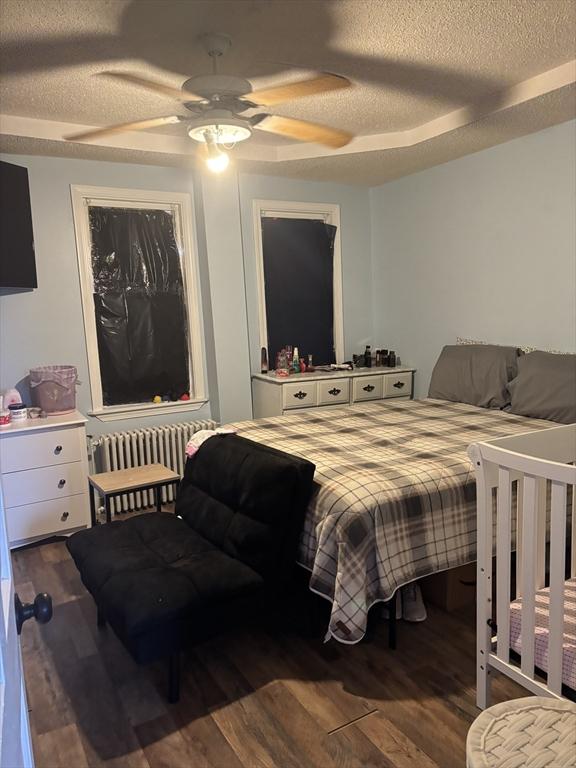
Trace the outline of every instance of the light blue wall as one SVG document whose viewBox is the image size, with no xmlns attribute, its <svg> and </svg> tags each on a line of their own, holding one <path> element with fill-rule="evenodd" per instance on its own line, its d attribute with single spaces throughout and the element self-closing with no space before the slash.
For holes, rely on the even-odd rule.
<svg viewBox="0 0 576 768">
<path fill-rule="evenodd" d="M 431 371 L 443 344 L 454 343 L 457 335 L 492 342 L 576 351 L 576 191 L 575 122 L 568 122 L 442 165 L 371 190 L 372 246 L 375 344 L 394 348 L 405 362 L 417 366 L 417 395 L 426 395 Z"/>
<path fill-rule="evenodd" d="M 430 372 L 443 344 L 454 342 L 457 335 L 497 342 L 576 350 L 575 125 L 572 121 L 373 189 L 234 173 L 218 178 L 196 177 L 191 170 L 52 158 L 5 156 L 5 160 L 29 167 L 39 286 L 34 292 L 0 292 L 0 389 L 20 381 L 34 365 L 56 363 L 76 364 L 82 382 L 78 395 L 79 409 L 89 411 L 91 403 L 69 185 L 74 184 L 189 192 L 195 203 L 207 379 L 210 404 L 185 418 L 213 417 L 225 422 L 250 417 L 249 371 L 259 369 L 258 305 L 252 205 L 254 199 L 339 203 L 341 219 L 345 351 L 346 357 L 370 344 L 396 349 L 404 362 L 417 366 L 417 394 L 426 394 Z M 92 434 L 180 420 L 182 415 L 104 423 L 93 420 L 89 427 Z"/>
<path fill-rule="evenodd" d="M 28 167 L 39 287 L 33 291 L 13 293 L 5 289 L 0 296 L 0 388 L 11 386 L 26 376 L 30 367 L 45 364 L 71 364 L 77 367 L 82 385 L 78 387 L 77 405 L 84 414 L 91 409 L 91 401 L 70 191 L 70 184 L 136 188 L 193 193 L 193 178 L 190 172 L 178 169 L 53 158 L 6 156 L 1 159 Z M 92 434 L 182 420 L 181 413 L 170 417 L 155 417 L 105 423 L 92 419 L 88 429 Z M 207 406 L 191 414 L 187 412 L 185 418 L 207 418 L 211 409 Z"/>
<path fill-rule="evenodd" d="M 89 429 L 92 434 L 211 416 L 223 422 L 251 418 L 249 346 L 254 351 L 253 370 L 259 370 L 259 345 L 255 265 L 252 241 L 251 205 L 254 197 L 341 203 L 346 347 L 348 354 L 368 343 L 373 323 L 370 302 L 370 224 L 368 190 L 343 185 L 313 184 L 266 177 L 244 176 L 240 178 L 232 171 L 221 177 L 195 175 L 191 170 L 30 156 L 26 157 L 8 155 L 2 159 L 28 167 L 39 286 L 35 291 L 16 292 L 4 289 L 0 294 L 0 390 L 22 380 L 32 366 L 46 364 L 71 364 L 77 366 L 82 384 L 78 390 L 78 407 L 85 413 L 91 409 L 91 402 L 70 191 L 70 184 L 185 192 L 193 195 L 196 219 L 194 228 L 198 245 L 207 386 L 210 403 L 198 411 L 104 423 L 92 418 Z"/>
<path fill-rule="evenodd" d="M 218 373 L 219 405 L 218 420 L 223 423 L 252 418 L 252 407 L 249 350 L 240 213 L 236 174 L 231 173 L 221 176 L 205 174 L 200 177 L 202 191 L 204 220 L 212 301 L 215 360 Z"/>
<path fill-rule="evenodd" d="M 367 187 L 328 183 L 308 182 L 277 177 L 241 174 L 239 192 L 241 202 L 242 232 L 244 246 L 246 279 L 246 289 L 251 346 L 251 362 L 253 372 L 260 369 L 260 356 L 257 279 L 254 243 L 253 201 L 257 199 L 327 203 L 337 203 L 340 207 L 345 358 L 349 359 L 353 353 L 363 351 L 366 344 L 372 343 L 372 318 L 370 214 L 369 191 Z"/>
</svg>

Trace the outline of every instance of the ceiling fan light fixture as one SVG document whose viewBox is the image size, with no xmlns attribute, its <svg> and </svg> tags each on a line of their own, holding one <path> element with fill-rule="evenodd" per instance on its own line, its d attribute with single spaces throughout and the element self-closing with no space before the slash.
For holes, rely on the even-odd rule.
<svg viewBox="0 0 576 768">
<path fill-rule="evenodd" d="M 243 122 L 239 120 L 238 121 L 222 122 L 205 122 L 201 124 L 196 123 L 191 126 L 188 131 L 189 136 L 194 140 L 200 142 L 207 142 L 206 136 L 207 134 L 211 137 L 211 141 L 216 144 L 232 144 L 249 139 L 253 131 Z"/>
<path fill-rule="evenodd" d="M 213 155 L 209 155 L 206 160 L 206 164 L 209 170 L 215 173 L 220 173 L 226 170 L 229 164 L 229 157 L 227 153 L 220 150 L 218 150 L 217 154 Z"/>
<path fill-rule="evenodd" d="M 229 164 L 229 157 L 227 153 L 223 151 L 214 139 L 214 135 L 210 130 L 206 130 L 203 141 L 205 141 L 207 153 L 206 164 L 209 170 L 215 173 L 220 173 L 226 170 Z"/>
</svg>

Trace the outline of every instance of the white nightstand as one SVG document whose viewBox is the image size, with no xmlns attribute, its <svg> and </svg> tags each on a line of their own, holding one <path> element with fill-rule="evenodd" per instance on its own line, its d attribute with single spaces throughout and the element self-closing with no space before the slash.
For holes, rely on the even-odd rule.
<svg viewBox="0 0 576 768">
<path fill-rule="evenodd" d="M 77 411 L 69 414 L 25 421 L 0 431 L 0 467 L 9 543 L 11 548 L 54 535 L 66 534 L 90 525 L 88 490 L 88 461 L 85 426 L 86 418 Z"/>
<path fill-rule="evenodd" d="M 402 367 L 391 368 L 383 367 L 355 369 L 351 371 L 321 372 L 293 374 L 286 378 L 278 377 L 273 373 L 252 375 L 253 418 L 261 418 L 286 414 L 298 409 L 341 407 L 371 401 L 393 398 L 411 399 L 413 392 L 413 384 L 414 368 Z"/>
</svg>

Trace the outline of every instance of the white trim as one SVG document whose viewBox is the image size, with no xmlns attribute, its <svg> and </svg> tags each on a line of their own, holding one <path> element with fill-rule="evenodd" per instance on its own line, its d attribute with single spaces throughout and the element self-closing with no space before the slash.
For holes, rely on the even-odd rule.
<svg viewBox="0 0 576 768">
<path fill-rule="evenodd" d="M 414 146 L 447 133 L 477 122 L 482 119 L 506 109 L 512 108 L 573 84 L 576 80 L 576 60 L 571 60 L 557 67 L 531 77 L 483 100 L 481 105 L 470 105 L 459 108 L 417 126 L 403 130 L 357 136 L 347 145 L 339 149 L 327 148 L 317 144 L 296 142 L 277 146 L 243 142 L 234 149 L 234 157 L 239 160 L 251 160 L 277 163 L 285 161 L 353 154 Z M 70 145 L 70 155 L 78 142 L 65 142 L 63 136 L 101 127 L 92 125 L 83 125 L 14 115 L 0 114 L 0 134 L 48 140 Z M 158 153 L 163 153 L 190 157 L 192 141 L 185 135 L 178 136 L 153 132 L 132 132 L 99 139 L 97 146 Z"/>
<path fill-rule="evenodd" d="M 331 203 L 316 203 L 255 199 L 253 203 L 253 221 L 258 293 L 260 347 L 268 347 L 262 238 L 261 221 L 262 216 L 272 216 L 280 218 L 321 219 L 337 228 L 334 242 L 333 265 L 333 300 L 334 322 L 333 326 L 336 361 L 341 363 L 344 359 L 344 336 L 342 282 L 342 267 L 340 221 L 340 205 Z"/>
<path fill-rule="evenodd" d="M 192 228 L 194 218 L 193 203 L 189 194 L 145 190 L 71 185 L 71 195 L 79 271 L 92 403 L 92 415 L 102 420 L 132 418 L 131 414 L 144 415 L 172 412 L 186 406 L 194 410 L 206 401 L 202 341 L 203 333 L 196 244 Z M 104 406 L 103 402 L 93 296 L 93 278 L 91 266 L 91 243 L 87 210 L 89 205 L 99 205 L 108 207 L 141 208 L 164 210 L 168 208 L 174 213 L 175 235 L 181 260 L 187 311 L 191 400 L 168 405 L 138 404 L 110 407 Z"/>
<path fill-rule="evenodd" d="M 193 399 L 193 400 L 169 402 L 157 403 L 147 403 L 124 406 L 113 406 L 103 407 L 102 409 L 89 411 L 88 415 L 105 422 L 121 420 L 146 416 L 164 415 L 184 411 L 195 411 L 199 409 L 209 401 L 202 399 Z"/>
</svg>

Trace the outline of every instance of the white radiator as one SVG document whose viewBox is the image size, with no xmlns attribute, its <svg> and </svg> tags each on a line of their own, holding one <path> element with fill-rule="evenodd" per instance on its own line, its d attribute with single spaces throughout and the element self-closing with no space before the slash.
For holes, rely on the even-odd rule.
<svg viewBox="0 0 576 768">
<path fill-rule="evenodd" d="M 101 472 L 130 468 L 153 463 L 162 463 L 182 476 L 186 459 L 185 450 L 186 443 L 195 432 L 204 429 L 215 429 L 218 425 L 213 419 L 105 434 L 95 442 L 97 470 Z M 113 514 L 146 508 L 155 504 L 154 491 L 136 491 L 111 500 L 111 510 Z M 172 502 L 175 497 L 175 490 L 170 486 L 162 490 L 162 502 Z"/>
</svg>

